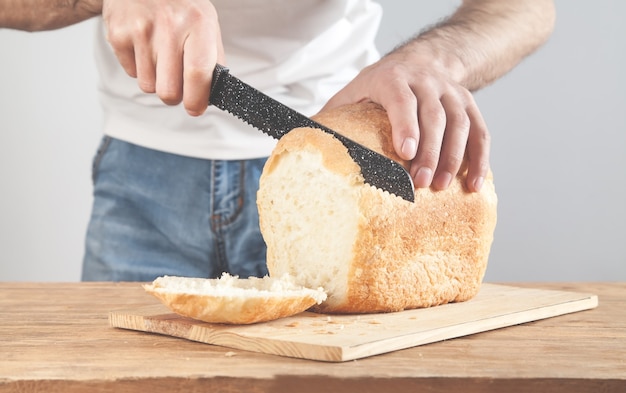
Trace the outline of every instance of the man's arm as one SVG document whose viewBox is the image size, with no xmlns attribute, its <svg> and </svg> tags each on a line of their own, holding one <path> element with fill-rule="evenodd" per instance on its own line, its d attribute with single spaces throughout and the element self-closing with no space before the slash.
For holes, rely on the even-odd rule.
<svg viewBox="0 0 626 393">
<path fill-rule="evenodd" d="M 210 0 L 0 0 L 0 27 L 31 31 L 49 30 L 72 25 L 101 13 L 107 30 L 107 38 L 121 65 L 130 76 L 137 78 L 139 87 L 146 93 L 156 93 L 163 102 L 174 105 L 182 102 L 190 114 L 197 116 L 205 112 L 209 101 L 208 97 L 212 75 L 216 62 L 224 62 L 224 56 L 217 14 Z"/>
<path fill-rule="evenodd" d="M 462 5 L 447 19 L 413 38 L 393 51 L 397 54 L 412 57 L 416 57 L 415 61 L 419 63 L 419 57 L 427 55 L 441 63 L 440 67 L 450 70 L 452 79 L 472 91 L 483 87 L 492 82 L 510 70 L 547 40 L 553 30 L 555 15 L 553 0 L 464 0 Z"/>
<path fill-rule="evenodd" d="M 102 0 L 0 0 L 0 28 L 9 28 L 33 32 L 37 31 L 52 30 L 72 25 L 100 14 L 102 7 Z"/>
<path fill-rule="evenodd" d="M 555 14 L 553 0 L 465 0 L 455 13 L 442 22 L 426 30 L 386 55 L 378 62 L 366 68 L 348 85 L 328 102 L 326 108 L 367 100 L 379 103 L 387 110 L 392 127 L 394 146 L 400 156 L 412 162 L 410 171 L 417 187 L 433 186 L 437 189 L 445 189 L 460 169 L 465 152 L 469 160 L 467 186 L 470 191 L 478 191 L 488 171 L 490 139 L 486 125 L 470 92 L 485 86 L 510 70 L 547 40 L 553 29 Z"/>
</svg>

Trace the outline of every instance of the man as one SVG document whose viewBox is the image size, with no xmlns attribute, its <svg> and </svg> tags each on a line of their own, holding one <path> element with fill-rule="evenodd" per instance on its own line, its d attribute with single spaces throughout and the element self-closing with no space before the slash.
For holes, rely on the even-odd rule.
<svg viewBox="0 0 626 393">
<path fill-rule="evenodd" d="M 377 102 L 386 109 L 392 126 L 395 149 L 402 158 L 412 161 L 410 172 L 417 187 L 446 188 L 458 171 L 465 153 L 469 159 L 467 186 L 472 193 L 479 190 L 489 167 L 489 133 L 471 93 L 506 73 L 547 39 L 554 24 L 554 7 L 550 0 L 465 0 L 448 19 L 416 36 L 379 60 L 374 41 L 381 14 L 381 6 L 369 0 L 254 1 L 250 0 L 80 0 L 74 1 L 0 0 L 0 26 L 35 31 L 60 28 L 101 14 L 96 41 L 96 58 L 101 77 L 100 90 L 104 113 L 104 138 L 94 161 L 94 206 L 87 236 L 83 275 L 84 280 L 150 280 L 162 274 L 215 277 L 224 271 L 244 277 L 265 275 L 265 246 L 259 232 L 255 198 L 259 175 L 275 141 L 208 104 L 212 72 L 216 63 L 228 65 L 234 75 L 288 105 L 310 116 L 318 110 L 365 100 Z"/>
</svg>

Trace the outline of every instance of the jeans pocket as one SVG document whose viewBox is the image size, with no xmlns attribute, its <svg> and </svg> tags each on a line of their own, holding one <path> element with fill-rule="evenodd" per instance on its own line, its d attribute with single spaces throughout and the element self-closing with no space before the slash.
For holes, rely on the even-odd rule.
<svg viewBox="0 0 626 393">
<path fill-rule="evenodd" d="M 102 138 L 92 162 L 92 183 L 95 185 L 97 177 L 100 164 L 112 140 L 111 137 L 105 135 Z"/>
</svg>

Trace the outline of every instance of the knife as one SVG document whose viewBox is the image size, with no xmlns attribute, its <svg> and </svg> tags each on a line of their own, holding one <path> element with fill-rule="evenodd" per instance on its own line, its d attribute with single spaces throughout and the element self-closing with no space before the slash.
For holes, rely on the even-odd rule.
<svg viewBox="0 0 626 393">
<path fill-rule="evenodd" d="M 229 69 L 218 64 L 214 70 L 209 102 L 214 106 L 231 114 L 274 138 L 279 139 L 294 128 L 307 127 L 319 129 L 331 134 L 343 144 L 354 161 L 360 166 L 362 174 L 366 183 L 414 203 L 414 184 L 407 170 L 398 163 L 314 121 L 293 109 L 275 100 L 230 74 Z"/>
</svg>

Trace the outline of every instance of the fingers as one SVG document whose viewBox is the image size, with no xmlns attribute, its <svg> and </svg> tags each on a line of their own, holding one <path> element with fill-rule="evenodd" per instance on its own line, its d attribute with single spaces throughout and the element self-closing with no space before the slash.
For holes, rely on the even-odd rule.
<svg viewBox="0 0 626 393">
<path fill-rule="evenodd" d="M 196 50 L 197 46 L 201 45 L 202 40 L 194 36 L 188 39 L 185 46 L 183 79 L 185 87 L 183 94 L 184 107 L 191 116 L 199 116 L 204 112 L 208 105 L 211 80 L 211 74 L 206 72 L 216 61 L 216 56 L 203 51 Z"/>
<path fill-rule="evenodd" d="M 187 0 L 176 2 L 157 0 L 146 0 L 142 2 L 132 2 L 113 0 L 103 2 L 103 15 L 107 28 L 107 38 L 121 65 L 130 76 L 137 78 L 138 88 L 147 93 L 155 93 L 165 104 L 176 105 L 182 102 L 188 113 L 195 116 L 202 114 L 207 109 L 212 74 L 216 61 L 223 61 L 223 49 L 216 11 L 210 3 L 205 1 Z"/>
<path fill-rule="evenodd" d="M 155 70 L 156 74 L 155 91 L 158 96 L 165 104 L 172 105 L 176 105 L 180 103 L 182 99 L 183 89 L 183 79 L 182 75 L 183 69 L 183 49 L 181 44 L 171 35 L 164 37 L 158 37 L 159 45 L 157 49 Z"/>
<path fill-rule="evenodd" d="M 123 12 L 121 8 L 123 3 L 111 0 L 103 4 L 103 15 L 107 28 L 107 40 L 111 46 L 120 64 L 129 76 L 136 78 L 138 85 L 143 92 L 154 93 L 155 89 L 156 74 L 154 53 L 152 49 L 152 38 L 154 33 L 153 24 L 144 18 L 129 19 L 130 12 Z"/>
<path fill-rule="evenodd" d="M 432 187 L 438 191 L 448 188 L 461 169 L 466 154 L 468 159 L 467 189 L 472 192 L 479 191 L 489 168 L 490 137 L 484 120 L 470 92 L 463 89 L 444 89 L 442 95 L 435 85 L 426 83 L 412 88 L 412 96 L 398 100 L 387 109 L 392 129 L 394 147 L 398 155 L 407 160 L 412 160 L 409 171 L 417 188 Z"/>
<path fill-rule="evenodd" d="M 437 96 L 432 94 L 430 89 L 425 93 L 424 98 L 418 101 L 418 106 L 417 115 L 419 127 L 419 148 L 416 156 L 412 163 L 410 172 L 414 180 L 414 184 L 419 188 L 427 187 L 431 185 L 439 160 L 446 122 L 446 115 L 443 107 Z"/>
<path fill-rule="evenodd" d="M 213 72 L 216 63 L 224 64 L 224 52 L 219 31 L 215 32 L 207 29 L 205 32 L 191 36 L 190 35 L 185 44 L 184 55 L 184 66 L 183 79 L 185 88 L 183 92 L 183 100 L 185 108 L 190 115 L 195 116 L 201 115 L 206 109 L 209 102 L 209 96 Z M 210 40 L 218 44 L 206 50 L 206 37 L 212 34 L 216 34 Z"/>
<path fill-rule="evenodd" d="M 395 151 L 403 159 L 409 161 L 414 159 L 417 153 L 420 138 L 418 120 L 414 114 L 417 113 L 417 99 L 415 94 L 405 82 L 403 76 L 403 67 L 393 64 L 376 67 L 367 67 L 350 83 L 330 99 L 322 109 L 322 111 L 328 110 L 351 103 L 370 100 L 379 103 L 387 111 L 392 130 L 392 140 Z"/>
<path fill-rule="evenodd" d="M 413 114 L 417 113 L 418 107 L 417 101 L 414 95 L 408 88 L 404 93 L 400 90 L 398 95 L 391 102 L 386 105 L 386 109 L 392 130 L 392 139 L 395 151 L 401 158 L 408 161 L 413 160 L 416 156 L 420 142 L 419 126 L 416 116 L 408 116 L 405 114 Z"/>
<path fill-rule="evenodd" d="M 135 49 L 133 39 L 131 38 L 132 34 L 129 30 L 128 26 L 122 26 L 112 25 L 107 27 L 106 38 L 113 50 L 120 64 L 127 74 L 132 77 L 137 78 L 137 67 L 136 56 L 140 60 L 147 55 L 151 56 L 151 53 L 142 53 L 142 51 L 137 52 Z M 106 22 L 106 13 L 103 12 Z"/>
<path fill-rule="evenodd" d="M 468 138 L 467 153 L 469 163 L 468 163 L 467 186 L 471 192 L 479 192 L 489 171 L 490 147 L 490 136 L 485 122 L 477 106 L 473 106 L 468 109 L 468 113 L 470 120 L 470 130 Z"/>
<path fill-rule="evenodd" d="M 437 171 L 432 184 L 435 189 L 442 190 L 447 188 L 460 169 L 466 149 L 467 141 L 470 129 L 470 120 L 462 101 L 453 95 L 445 95 L 440 99 L 445 112 L 446 121 L 441 148 L 441 153 L 437 167 Z"/>
</svg>

